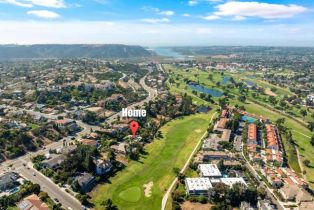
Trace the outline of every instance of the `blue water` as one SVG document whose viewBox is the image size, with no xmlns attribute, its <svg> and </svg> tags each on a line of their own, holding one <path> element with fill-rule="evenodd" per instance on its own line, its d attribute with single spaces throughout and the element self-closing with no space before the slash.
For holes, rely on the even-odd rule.
<svg viewBox="0 0 314 210">
<path fill-rule="evenodd" d="M 229 76 L 225 76 L 222 81 L 222 84 L 226 84 L 230 81 L 231 77 Z"/>
<path fill-rule="evenodd" d="M 198 84 L 196 84 L 192 83 L 194 84 L 189 84 L 189 87 L 194 90 L 204 93 L 209 94 L 214 97 L 221 97 L 223 94 L 224 93 L 218 90 L 204 87 Z"/>
<path fill-rule="evenodd" d="M 244 115 L 243 117 L 242 115 L 242 121 L 245 121 L 250 123 L 254 123 L 257 119 L 255 118 Z"/>
<path fill-rule="evenodd" d="M 19 192 L 19 187 L 16 187 L 12 189 L 8 192 L 12 194 Z"/>
<path fill-rule="evenodd" d="M 244 80 L 244 82 L 250 86 L 254 87 L 258 86 L 253 82 L 248 80 Z"/>
</svg>

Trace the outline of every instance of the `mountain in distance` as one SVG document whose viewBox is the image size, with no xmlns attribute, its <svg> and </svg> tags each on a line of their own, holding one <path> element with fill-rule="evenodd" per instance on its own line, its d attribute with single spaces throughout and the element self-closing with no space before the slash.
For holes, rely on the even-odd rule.
<svg viewBox="0 0 314 210">
<path fill-rule="evenodd" d="M 4 60 L 7 59 L 35 59 L 58 58 L 102 58 L 106 59 L 123 58 L 130 58 L 147 57 L 152 56 L 150 52 L 144 48 L 140 46 L 136 46 L 116 44 L 101 44 L 97 45 L 85 44 L 74 44 L 70 45 L 64 44 L 38 44 L 34 45 L 0 45 L 0 59 Z"/>
</svg>

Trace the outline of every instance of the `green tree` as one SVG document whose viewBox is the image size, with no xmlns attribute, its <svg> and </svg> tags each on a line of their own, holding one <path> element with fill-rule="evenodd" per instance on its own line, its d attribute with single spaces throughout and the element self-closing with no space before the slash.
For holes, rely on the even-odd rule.
<svg viewBox="0 0 314 210">
<path fill-rule="evenodd" d="M 104 206 L 104 210 L 118 210 L 118 207 L 115 205 L 113 203 L 111 199 L 107 199 L 106 201 L 101 204 Z"/>
<path fill-rule="evenodd" d="M 276 98 L 277 97 L 271 96 L 270 97 L 269 95 L 268 100 L 272 105 L 276 105 L 278 102 Z"/>
<path fill-rule="evenodd" d="M 311 163 L 308 159 L 307 159 L 303 161 L 303 164 L 308 167 L 310 167 Z"/>
<path fill-rule="evenodd" d="M 300 113 L 304 119 L 305 116 L 307 116 L 307 111 L 302 109 L 300 112 Z"/>
<path fill-rule="evenodd" d="M 310 121 L 312 122 L 308 122 L 308 126 L 309 130 L 314 131 L 314 121 Z"/>
<path fill-rule="evenodd" d="M 246 96 L 242 95 L 238 97 L 238 100 L 243 103 L 245 103 L 246 99 Z"/>
<path fill-rule="evenodd" d="M 311 138 L 310 142 L 313 147 L 314 145 L 314 134 Z"/>
</svg>

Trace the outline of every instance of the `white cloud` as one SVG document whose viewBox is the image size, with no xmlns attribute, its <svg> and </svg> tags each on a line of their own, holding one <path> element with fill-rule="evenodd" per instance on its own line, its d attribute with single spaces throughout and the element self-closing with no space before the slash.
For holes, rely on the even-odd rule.
<svg viewBox="0 0 314 210">
<path fill-rule="evenodd" d="M 166 10 L 168 11 L 161 11 L 157 13 L 160 15 L 171 16 L 175 14 L 175 12 L 170 10 Z"/>
<path fill-rule="evenodd" d="M 183 13 L 185 14 L 182 14 L 182 16 L 186 17 L 190 17 L 191 15 L 187 13 Z"/>
<path fill-rule="evenodd" d="M 188 5 L 191 6 L 197 5 L 199 2 L 196 0 L 190 0 L 189 2 L 188 0 Z"/>
<path fill-rule="evenodd" d="M 11 4 L 17 6 L 30 8 L 34 6 L 33 5 L 29 3 L 26 3 L 20 2 L 16 0 L 1 0 L 0 3 L 4 3 Z"/>
<path fill-rule="evenodd" d="M 292 4 L 288 5 L 278 4 L 263 3 L 255 2 L 242 2 L 232 1 L 217 6 L 218 10 L 215 14 L 215 15 L 222 16 L 228 16 L 253 17 L 257 17 L 267 19 L 274 19 L 289 18 L 301 13 L 305 12 L 307 10 L 305 7 L 297 5 Z"/>
<path fill-rule="evenodd" d="M 166 23 L 171 21 L 167 18 L 145 18 L 147 19 L 143 19 L 140 21 L 147 23 L 155 23 L 153 24 L 158 23 Z"/>
<path fill-rule="evenodd" d="M 66 6 L 64 0 L 24 0 L 38 6 L 48 7 L 55 8 L 65 8 Z"/>
<path fill-rule="evenodd" d="M 60 16 L 59 14 L 51 11 L 45 10 L 31 10 L 33 11 L 28 11 L 27 14 L 36 16 L 42 18 L 48 19 L 52 19 L 59 18 Z"/>
<path fill-rule="evenodd" d="M 0 3 L 6 3 L 11 4 L 16 6 L 25 7 L 32 8 L 30 7 L 37 6 L 47 7 L 56 8 L 65 8 L 66 6 L 64 0 L 1 0 Z"/>
<path fill-rule="evenodd" d="M 203 19 L 208 20 L 216 20 L 222 18 L 220 16 L 214 15 L 211 15 L 203 17 Z"/>
<path fill-rule="evenodd" d="M 171 10 L 161 10 L 158 8 L 147 6 L 142 7 L 143 10 L 147 12 L 152 12 L 159 15 L 167 16 L 171 16 L 175 14 L 175 12 Z"/>
<path fill-rule="evenodd" d="M 0 44 L 7 44 L 13 43 L 24 44 L 51 44 L 56 43 L 73 44 L 77 43 L 90 44 L 102 44 L 106 43 L 131 44 L 149 46 L 201 45 L 257 45 L 314 46 L 314 28 L 312 23 L 304 24 L 288 24 L 284 27 L 280 27 L 276 24 L 254 25 L 228 24 L 230 25 L 211 24 L 210 28 L 205 24 L 198 24 L 184 23 L 176 24 L 172 23 L 167 24 L 159 23 L 153 24 L 125 22 L 117 21 L 118 22 L 95 21 L 30 21 L 6 21 L 0 20 Z M 129 32 L 132 28 L 132 33 Z"/>
<path fill-rule="evenodd" d="M 236 16 L 231 20 L 238 21 L 246 20 L 246 17 L 240 16 Z"/>
<path fill-rule="evenodd" d="M 221 2 L 224 0 L 192 0 L 188 1 L 188 3 L 189 6 L 194 6 L 202 2 L 206 2 L 212 4 L 219 3 L 217 2 Z"/>
</svg>

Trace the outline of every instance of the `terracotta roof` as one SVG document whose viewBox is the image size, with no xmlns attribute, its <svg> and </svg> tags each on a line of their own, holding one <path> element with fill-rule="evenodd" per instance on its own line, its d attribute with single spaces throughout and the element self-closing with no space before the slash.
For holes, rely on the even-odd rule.
<svg viewBox="0 0 314 210">
<path fill-rule="evenodd" d="M 267 142 L 267 146 L 276 147 L 278 147 L 279 141 L 278 143 L 278 138 L 275 130 L 275 126 L 271 125 L 272 124 L 267 124 L 266 126 Z"/>
<path fill-rule="evenodd" d="M 223 118 L 227 117 L 228 111 L 229 110 L 223 110 L 221 114 L 221 118 Z"/>
<path fill-rule="evenodd" d="M 83 145 L 96 146 L 97 146 L 97 141 L 89 139 L 83 139 L 80 141 Z"/>
<path fill-rule="evenodd" d="M 257 128 L 256 124 L 252 123 L 250 125 L 249 123 L 248 130 L 248 138 L 249 140 L 253 140 L 256 141 L 257 137 Z"/>
<path fill-rule="evenodd" d="M 286 178 L 284 178 L 284 182 L 288 184 L 289 185 L 294 184 L 294 182 L 288 177 Z"/>
<path fill-rule="evenodd" d="M 58 124 L 63 124 L 64 125 L 70 122 L 68 119 L 64 119 L 60 120 L 56 120 L 55 123 Z"/>
<path fill-rule="evenodd" d="M 221 118 L 218 122 L 218 123 L 217 127 L 220 128 L 225 128 L 226 127 L 226 123 L 230 120 L 226 118 Z"/>
<path fill-rule="evenodd" d="M 48 205 L 40 200 L 40 198 L 36 195 L 34 194 L 27 197 L 21 202 L 20 202 L 18 206 L 20 210 L 49 210 Z"/>
</svg>

